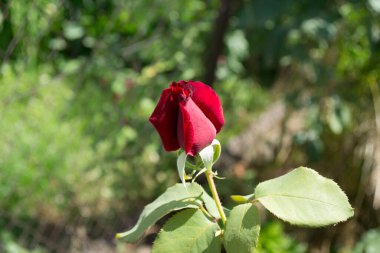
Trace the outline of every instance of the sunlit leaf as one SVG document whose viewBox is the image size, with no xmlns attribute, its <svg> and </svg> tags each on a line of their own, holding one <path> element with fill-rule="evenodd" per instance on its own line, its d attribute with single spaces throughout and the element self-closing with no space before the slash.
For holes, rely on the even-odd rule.
<svg viewBox="0 0 380 253">
<path fill-rule="evenodd" d="M 321 226 L 338 223 L 344 221 L 353 216 L 354 212 L 348 201 L 348 198 L 335 182 L 329 179 L 323 177 L 313 170 L 305 167 L 300 167 L 283 176 L 270 180 L 261 183 L 256 187 L 255 192 L 256 199 L 261 203 L 271 212 L 280 218 L 293 224 L 309 226 Z"/>
<path fill-rule="evenodd" d="M 116 235 L 117 238 L 122 238 L 129 243 L 133 243 L 139 240 L 143 235 L 146 230 L 164 216 L 173 211 L 174 211 L 186 208 L 197 208 L 204 203 L 209 213 L 215 217 L 218 217 L 217 209 L 211 197 L 205 192 L 201 186 L 195 183 L 185 185 L 177 184 L 169 188 L 154 201 L 145 207 L 134 227 L 127 231 Z"/>
</svg>

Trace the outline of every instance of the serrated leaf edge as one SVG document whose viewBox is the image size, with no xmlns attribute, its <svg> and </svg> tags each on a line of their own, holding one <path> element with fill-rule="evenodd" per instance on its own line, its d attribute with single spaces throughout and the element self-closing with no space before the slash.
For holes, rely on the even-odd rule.
<svg viewBox="0 0 380 253">
<path fill-rule="evenodd" d="M 301 198 L 330 205 L 333 206 L 337 206 L 333 204 L 326 202 L 308 198 L 296 196 L 287 195 L 275 194 L 267 195 L 263 195 L 252 200 L 251 203 L 257 202 L 257 201 L 261 203 L 266 209 L 276 217 L 290 224 L 299 226 L 312 227 L 319 227 L 326 226 L 343 222 L 354 216 L 354 208 L 350 205 L 348 197 L 346 194 L 334 180 L 323 176 L 319 173 L 316 171 L 312 169 L 307 167 L 301 166 L 283 175 L 282 176 L 286 175 L 286 174 L 291 173 L 297 170 L 303 170 L 308 171 L 318 176 L 328 180 L 332 182 L 335 186 L 337 186 L 340 191 L 343 195 L 350 207 L 348 211 L 352 213 L 345 219 L 335 221 L 337 222 L 329 223 L 314 224 L 308 223 L 294 223 L 284 219 L 280 217 L 266 208 L 264 204 L 260 202 L 260 198 L 264 198 L 270 196 L 286 196 L 294 198 Z M 264 183 L 268 181 L 275 180 L 276 178 L 268 180 L 262 182 L 257 185 L 254 192 L 255 196 L 257 196 L 256 191 L 257 188 L 259 188 L 260 184 Z"/>
</svg>

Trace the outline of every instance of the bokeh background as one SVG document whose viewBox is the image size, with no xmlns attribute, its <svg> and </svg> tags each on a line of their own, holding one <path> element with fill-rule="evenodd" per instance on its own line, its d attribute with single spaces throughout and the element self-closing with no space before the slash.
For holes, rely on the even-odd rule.
<svg viewBox="0 0 380 253">
<path fill-rule="evenodd" d="M 175 164 L 176 154 L 164 152 L 158 135 L 148 121 L 162 90 L 174 80 L 200 80 L 211 85 L 221 97 L 225 112 L 226 124 L 219 137 L 223 147 L 222 158 L 216 166 L 220 175 L 227 178 L 216 182 L 224 203 L 230 207 L 229 194 L 251 194 L 258 182 L 278 176 L 301 165 L 308 166 L 339 183 L 355 209 L 355 216 L 347 222 L 324 228 L 301 228 L 291 226 L 264 212 L 259 252 L 277 253 L 326 252 L 379 253 L 380 249 L 380 14 L 380 0 L 200 0 L 178 1 L 164 0 L 0 0 L 0 252 L 10 253 L 87 252 L 116 252 L 139 253 L 147 252 L 164 219 L 151 229 L 143 240 L 134 246 L 113 240 L 115 233 L 129 228 L 135 223 L 142 208 L 178 180 Z"/>
</svg>

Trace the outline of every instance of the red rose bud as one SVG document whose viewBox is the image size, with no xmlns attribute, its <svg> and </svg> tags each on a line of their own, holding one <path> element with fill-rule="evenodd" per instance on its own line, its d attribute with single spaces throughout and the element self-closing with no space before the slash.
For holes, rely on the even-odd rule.
<svg viewBox="0 0 380 253">
<path fill-rule="evenodd" d="M 180 147 L 184 149 L 187 155 L 194 155 L 211 143 L 224 124 L 224 120 L 223 111 L 220 100 L 216 93 L 210 87 L 199 81 L 182 81 L 172 83 L 169 88 L 165 89 L 162 93 L 158 103 L 149 120 L 157 130 L 161 138 L 164 147 L 166 151 L 173 151 L 179 149 Z"/>
</svg>

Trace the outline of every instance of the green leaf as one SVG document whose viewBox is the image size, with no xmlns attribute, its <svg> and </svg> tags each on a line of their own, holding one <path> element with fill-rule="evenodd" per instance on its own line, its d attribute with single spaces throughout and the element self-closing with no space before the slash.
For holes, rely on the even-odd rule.
<svg viewBox="0 0 380 253">
<path fill-rule="evenodd" d="M 282 219 L 296 225 L 315 226 L 321 226 L 338 223 L 344 221 L 353 216 L 354 212 L 348 201 L 348 198 L 335 182 L 329 179 L 323 177 L 313 170 L 305 167 L 300 167 L 283 176 L 270 180 L 261 183 L 256 187 L 255 192 L 256 199 L 266 207 L 272 213 Z"/>
<path fill-rule="evenodd" d="M 177 184 L 167 189 L 164 193 L 151 203 L 145 207 L 136 224 L 133 228 L 125 232 L 116 234 L 116 238 L 122 238 L 129 243 L 133 243 L 139 240 L 147 229 L 161 218 L 171 212 L 177 210 L 188 208 L 197 208 L 204 203 L 209 213 L 213 216 L 217 218 L 219 217 L 216 205 L 211 197 L 205 192 L 201 186 L 196 183 L 189 184 L 186 184 L 186 187 L 181 184 Z"/>
<path fill-rule="evenodd" d="M 208 212 L 214 217 L 220 219 L 220 216 L 216 205 L 214 199 L 203 190 L 203 188 L 202 188 L 203 192 L 202 197 L 201 195 L 202 201 L 203 201 Z M 194 183 L 192 183 L 198 185 L 200 187 L 198 184 Z"/>
<path fill-rule="evenodd" d="M 211 221 L 199 210 L 184 210 L 172 217 L 163 227 L 153 245 L 152 253 L 221 253 L 221 239 L 215 235 L 220 228 L 217 223 Z"/>
<path fill-rule="evenodd" d="M 232 209 L 226 223 L 226 227 L 224 235 L 224 243 L 227 253 L 250 253 L 254 252 L 256 247 L 259 235 L 260 229 L 260 223 L 259 214 L 256 207 L 248 202 L 247 204 L 239 205 Z"/>
</svg>

